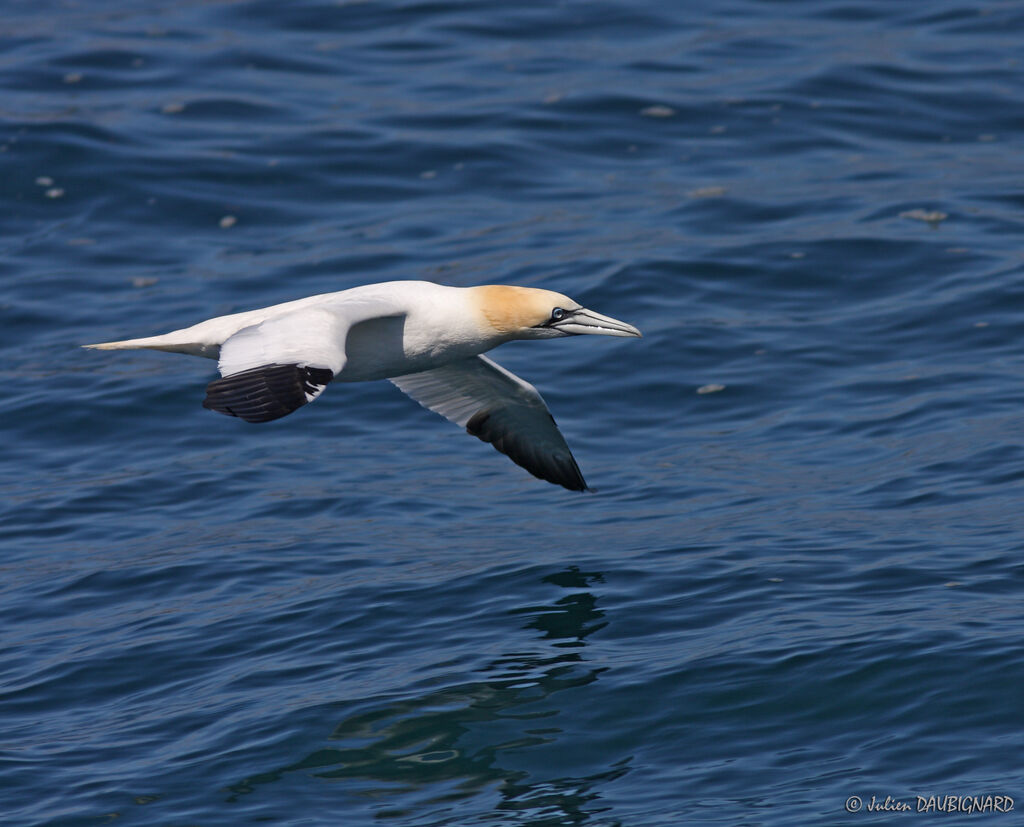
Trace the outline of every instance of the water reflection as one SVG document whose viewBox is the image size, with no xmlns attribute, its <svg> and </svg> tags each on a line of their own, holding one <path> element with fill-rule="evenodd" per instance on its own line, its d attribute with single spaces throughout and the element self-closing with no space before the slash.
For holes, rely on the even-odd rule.
<svg viewBox="0 0 1024 827">
<path fill-rule="evenodd" d="M 608 624 L 602 620 L 604 613 L 596 608 L 597 598 L 587 590 L 568 595 L 555 602 L 552 607 L 525 607 L 513 613 L 533 615 L 533 619 L 525 626 L 544 632 L 545 638 L 559 640 L 552 646 L 561 647 L 585 647 L 585 638 Z M 575 566 L 563 571 L 543 578 L 544 582 L 568 589 L 587 589 L 591 583 L 604 583 L 603 575 L 599 572 L 583 573 Z"/>
<path fill-rule="evenodd" d="M 494 810 L 536 823 L 585 823 L 607 808 L 598 803 L 600 786 L 628 772 L 629 757 L 616 756 L 597 772 L 575 777 L 543 778 L 544 766 L 561 766 L 563 762 L 546 760 L 540 749 L 568 738 L 563 726 L 583 700 L 582 689 L 596 681 L 603 669 L 586 661 L 587 638 L 608 623 L 591 586 L 604 581 L 601 574 L 572 568 L 544 577 L 544 582 L 572 591 L 549 604 L 524 606 L 510 613 L 527 619 L 522 628 L 541 632 L 536 649 L 503 653 L 478 670 L 481 679 L 454 683 L 421 696 L 383 703 L 368 698 L 363 706 L 374 707 L 346 717 L 335 725 L 325 744 L 294 764 L 246 779 L 231 787 L 232 800 L 293 773 L 306 773 L 313 778 L 342 782 L 348 792 L 376 800 L 379 818 L 409 813 L 409 807 L 455 807 L 468 798 L 492 794 Z M 571 750 L 574 744 L 566 740 L 560 748 Z"/>
</svg>

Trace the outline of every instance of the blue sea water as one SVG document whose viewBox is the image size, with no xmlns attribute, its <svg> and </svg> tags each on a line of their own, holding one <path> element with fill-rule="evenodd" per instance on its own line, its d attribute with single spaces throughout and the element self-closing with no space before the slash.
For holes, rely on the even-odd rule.
<svg viewBox="0 0 1024 827">
<path fill-rule="evenodd" d="M 0 435 L 0 822 L 13 825 L 714 825 L 1014 823 L 1024 805 L 1024 80 L 1021 3 L 726 0 L 720 3 L 510 2 L 49 2 L 6 2 L 0 26 Z M 555 289 L 644 330 L 643 340 L 592 338 L 506 345 L 491 355 L 542 391 L 595 491 L 580 495 L 541 482 L 384 383 L 330 387 L 320 401 L 278 422 L 254 427 L 200 407 L 214 363 L 155 352 L 85 352 L 80 343 L 154 334 L 218 315 L 370 282 L 410 278 L 454 284 L 509 283 Z M 888 796 L 917 810 L 920 796 L 1010 796 L 1015 812 L 904 814 L 876 810 Z"/>
</svg>

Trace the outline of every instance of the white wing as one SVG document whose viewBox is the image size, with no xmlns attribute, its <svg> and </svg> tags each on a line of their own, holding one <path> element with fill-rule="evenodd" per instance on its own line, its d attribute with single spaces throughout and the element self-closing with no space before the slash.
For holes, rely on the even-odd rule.
<svg viewBox="0 0 1024 827">
<path fill-rule="evenodd" d="M 573 456 L 541 396 L 534 387 L 484 356 L 477 356 L 428 371 L 390 378 L 397 387 L 423 405 L 466 429 L 471 434 L 492 445 L 535 476 L 573 490 L 585 490 L 587 486 Z"/>
<path fill-rule="evenodd" d="M 204 407 L 253 422 L 264 422 L 279 418 L 316 399 L 335 375 L 342 370 L 346 362 L 345 343 L 350 327 L 368 319 L 401 315 L 401 311 L 392 303 L 379 300 L 360 300 L 332 303 L 293 310 L 241 329 L 226 339 L 220 347 L 219 368 L 222 378 L 208 384 Z"/>
</svg>

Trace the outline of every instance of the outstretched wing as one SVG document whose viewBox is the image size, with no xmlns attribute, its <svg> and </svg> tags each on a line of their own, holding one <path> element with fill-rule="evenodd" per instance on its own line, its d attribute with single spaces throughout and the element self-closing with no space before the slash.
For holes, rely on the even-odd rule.
<svg viewBox="0 0 1024 827">
<path fill-rule="evenodd" d="M 219 368 L 222 378 L 208 384 L 204 407 L 251 422 L 266 422 L 282 417 L 317 398 L 346 363 L 345 344 L 348 332 L 353 325 L 370 319 L 401 315 L 393 305 L 380 301 L 340 302 L 340 304 L 301 308 L 241 329 L 226 339 L 220 347 Z"/>
<path fill-rule="evenodd" d="M 571 490 L 585 490 L 587 486 L 571 452 L 541 396 L 534 387 L 484 356 L 476 356 L 438 368 L 390 379 L 397 387 L 423 405 L 466 429 L 471 434 L 492 445 L 535 476 Z"/>
</svg>

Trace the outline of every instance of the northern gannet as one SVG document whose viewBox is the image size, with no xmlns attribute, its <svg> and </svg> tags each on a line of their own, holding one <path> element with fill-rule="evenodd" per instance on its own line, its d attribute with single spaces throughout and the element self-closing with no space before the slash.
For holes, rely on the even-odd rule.
<svg viewBox="0 0 1024 827">
<path fill-rule="evenodd" d="M 458 288 L 421 281 L 392 281 L 313 296 L 260 309 L 218 317 L 164 335 L 87 345 L 96 350 L 153 349 L 218 359 L 221 378 L 208 383 L 204 407 L 257 424 L 280 418 L 317 399 L 330 381 L 353 382 L 387 379 L 415 400 L 492 445 L 535 476 L 575 491 L 588 488 L 573 456 L 537 389 L 481 354 L 503 343 L 519 339 L 544 339 L 582 334 L 641 336 L 636 327 L 586 309 L 560 293 L 541 289 L 499 285 Z"/>
</svg>

